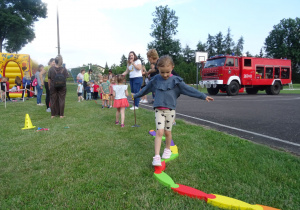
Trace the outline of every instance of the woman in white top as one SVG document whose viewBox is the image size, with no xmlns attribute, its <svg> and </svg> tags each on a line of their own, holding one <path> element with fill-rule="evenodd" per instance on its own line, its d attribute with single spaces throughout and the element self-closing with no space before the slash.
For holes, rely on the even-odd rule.
<svg viewBox="0 0 300 210">
<path fill-rule="evenodd" d="M 80 70 L 82 71 L 77 75 L 77 83 L 80 81 L 78 80 L 82 80 L 83 82 L 85 71 L 85 69 Z"/>
<path fill-rule="evenodd" d="M 142 70 L 142 65 L 140 60 L 137 57 L 134 51 L 131 51 L 129 54 L 127 64 L 127 68 L 125 72 L 121 75 L 125 75 L 129 73 L 130 82 L 131 92 L 134 96 L 134 94 L 139 92 L 143 81 L 142 73 L 141 68 Z M 133 110 L 135 105 L 135 109 L 138 109 L 140 99 L 138 98 L 134 100 L 134 105 L 129 109 Z"/>
</svg>

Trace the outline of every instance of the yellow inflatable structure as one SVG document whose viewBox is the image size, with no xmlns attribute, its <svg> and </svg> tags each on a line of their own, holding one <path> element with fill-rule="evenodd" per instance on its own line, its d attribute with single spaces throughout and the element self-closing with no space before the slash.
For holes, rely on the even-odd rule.
<svg viewBox="0 0 300 210">
<path fill-rule="evenodd" d="M 26 54 L 18 54 L 4 53 L 0 53 L 0 75 L 3 77 L 8 77 L 9 79 L 9 89 L 10 89 L 16 85 L 15 82 L 15 78 L 18 76 L 22 80 L 24 76 L 26 73 L 31 77 L 32 73 L 32 69 L 30 63 L 30 56 Z M 18 92 L 10 92 L 9 95 L 12 98 L 21 98 L 22 94 L 22 90 Z M 24 89 L 23 85 L 22 83 L 21 89 Z M 27 95 L 27 93 L 25 93 L 25 98 Z"/>
</svg>

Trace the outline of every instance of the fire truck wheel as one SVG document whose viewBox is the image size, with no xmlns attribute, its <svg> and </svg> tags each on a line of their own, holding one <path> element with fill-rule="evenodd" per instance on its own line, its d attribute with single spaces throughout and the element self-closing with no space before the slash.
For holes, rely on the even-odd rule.
<svg viewBox="0 0 300 210">
<path fill-rule="evenodd" d="M 219 91 L 219 88 L 207 88 L 207 91 L 209 95 L 217 95 Z"/>
<path fill-rule="evenodd" d="M 258 89 L 256 88 L 246 88 L 247 95 L 248 94 L 253 95 L 258 93 Z"/>
<path fill-rule="evenodd" d="M 239 86 L 238 82 L 234 81 L 233 81 L 227 86 L 226 91 L 228 96 L 234 96 L 238 94 L 239 90 Z"/>
<path fill-rule="evenodd" d="M 281 85 L 279 82 L 275 82 L 274 84 L 266 88 L 266 93 L 269 95 L 278 95 L 280 93 Z"/>
</svg>

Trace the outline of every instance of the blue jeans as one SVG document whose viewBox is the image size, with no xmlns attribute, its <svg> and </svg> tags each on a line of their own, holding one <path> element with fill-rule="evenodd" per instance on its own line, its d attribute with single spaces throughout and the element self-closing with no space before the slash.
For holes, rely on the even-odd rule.
<svg viewBox="0 0 300 210">
<path fill-rule="evenodd" d="M 131 92 L 134 93 L 138 93 L 140 91 L 142 83 L 143 83 L 143 77 L 136 77 L 134 78 L 130 78 L 130 82 Z M 136 98 L 134 101 L 134 105 L 137 107 L 139 106 L 140 98 Z"/>
<path fill-rule="evenodd" d="M 91 93 L 86 93 L 86 100 L 91 100 Z"/>
<path fill-rule="evenodd" d="M 40 104 L 41 102 L 42 95 L 43 91 L 44 90 L 40 87 L 43 87 L 38 85 L 36 86 L 37 90 L 37 104 Z"/>
</svg>

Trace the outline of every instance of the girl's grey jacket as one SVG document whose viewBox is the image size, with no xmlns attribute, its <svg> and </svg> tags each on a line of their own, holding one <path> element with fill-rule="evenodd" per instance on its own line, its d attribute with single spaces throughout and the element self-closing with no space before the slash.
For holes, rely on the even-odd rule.
<svg viewBox="0 0 300 210">
<path fill-rule="evenodd" d="M 142 97 L 150 92 L 154 92 L 155 94 L 155 98 L 153 106 L 153 108 L 160 107 L 165 107 L 174 110 L 176 109 L 177 102 L 177 98 L 182 94 L 197 98 L 199 98 L 205 100 L 207 96 L 194 88 L 185 84 L 182 78 L 174 75 L 170 77 L 166 80 L 159 74 L 154 77 L 151 80 L 144 88 L 134 95 L 134 98 Z"/>
</svg>

